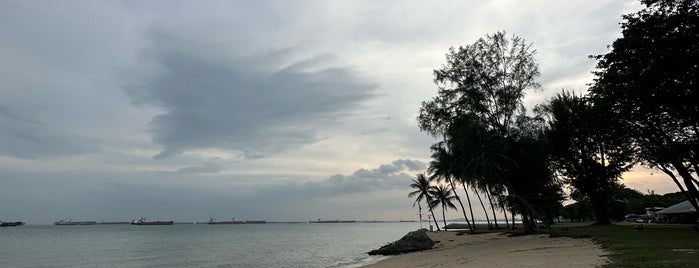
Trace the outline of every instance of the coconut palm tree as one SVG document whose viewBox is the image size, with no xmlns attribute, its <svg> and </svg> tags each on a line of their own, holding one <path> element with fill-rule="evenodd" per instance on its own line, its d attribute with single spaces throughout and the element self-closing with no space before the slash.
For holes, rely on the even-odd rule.
<svg viewBox="0 0 699 268">
<path fill-rule="evenodd" d="M 498 228 L 497 218 L 490 195 L 494 189 L 504 189 L 508 186 L 504 176 L 505 170 L 516 165 L 506 154 L 507 150 L 507 146 L 506 139 L 493 130 L 487 128 L 487 126 L 477 118 L 470 116 L 465 116 L 458 121 L 453 127 L 449 129 L 450 142 L 449 146 L 456 156 L 459 162 L 464 163 L 461 169 L 462 177 L 467 180 L 466 183 L 479 190 L 486 192 L 487 198 L 493 211 L 494 220 L 496 228 Z"/>
<path fill-rule="evenodd" d="M 451 185 L 451 189 L 456 199 L 459 203 L 465 220 L 471 232 L 475 231 L 475 223 L 472 225 L 461 200 L 456 192 L 455 179 L 453 174 L 454 170 L 453 166 L 455 165 L 454 157 L 445 147 L 445 142 L 439 142 L 431 146 L 432 154 L 431 156 L 433 160 L 430 163 L 428 170 L 432 175 L 430 178 L 437 181 L 445 180 Z M 467 191 L 465 191 L 469 208 L 471 213 L 471 219 L 474 219 L 472 207 Z M 466 188 L 464 184 L 464 191 Z"/>
<path fill-rule="evenodd" d="M 428 205 L 428 207 L 436 226 L 437 226 L 438 231 L 440 230 L 433 212 L 431 204 L 433 200 L 433 198 L 430 192 L 431 187 L 430 182 L 424 174 L 418 174 L 415 179 L 412 179 L 412 183 L 410 185 L 411 188 L 416 189 L 415 191 L 409 193 L 407 197 L 413 197 L 417 196 L 413 205 L 418 204 L 419 209 L 421 214 L 421 207 L 420 203 L 423 199 Z"/>
<path fill-rule="evenodd" d="M 431 203 L 430 201 L 430 206 L 433 207 L 440 205 L 442 206 L 443 217 L 443 221 L 446 229 L 446 217 L 445 213 L 448 208 L 452 208 L 457 210 L 456 206 L 451 202 L 457 198 L 452 195 L 452 189 L 447 185 L 439 185 L 437 186 L 432 186 L 429 192 L 433 197 Z"/>
</svg>

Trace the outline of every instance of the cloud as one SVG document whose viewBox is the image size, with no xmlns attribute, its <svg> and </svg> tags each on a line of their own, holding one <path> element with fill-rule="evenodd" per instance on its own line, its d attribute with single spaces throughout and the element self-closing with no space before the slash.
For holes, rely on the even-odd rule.
<svg viewBox="0 0 699 268">
<path fill-rule="evenodd" d="M 288 220 L 308 219 L 333 216 L 338 208 L 344 208 L 342 217 L 366 217 L 366 204 L 373 204 L 373 208 L 387 210 L 409 208 L 411 203 L 406 197 L 415 168 L 426 166 L 419 160 L 401 159 L 369 169 L 359 169 L 347 175 L 337 174 L 318 181 L 303 181 L 295 179 L 273 180 L 268 176 L 255 178 L 248 182 L 237 180 L 232 183 L 207 183 L 206 177 L 198 177 L 200 182 L 183 184 L 176 177 L 146 172 L 125 174 L 128 179 L 114 181 L 112 174 L 54 173 L 56 174 L 0 172 L 5 187 L 0 188 L 0 202 L 23 204 L 9 208 L 7 214 L 33 223 L 48 222 L 67 217 L 100 220 L 127 220 L 142 216 L 157 219 L 200 220 L 212 217 L 237 217 Z M 356 204 L 344 204 L 337 200 L 363 199 Z M 193 170 L 193 174 L 179 174 L 187 176 L 203 171 L 184 168 L 178 174 Z M 394 201 L 378 203 L 374 201 L 385 199 L 390 195 Z M 205 162 L 202 167 L 217 165 Z M 152 182 L 159 179 L 159 183 Z M 53 206 L 58 203 L 63 205 Z"/>
<path fill-rule="evenodd" d="M 306 181 L 290 180 L 286 182 L 277 184 L 256 186 L 253 190 L 254 193 L 258 193 L 263 196 L 274 196 L 280 198 L 294 198 L 309 199 L 335 197 L 343 195 L 380 191 L 384 191 L 403 188 L 407 188 L 414 174 L 422 170 L 426 167 L 425 163 L 418 160 L 400 159 L 388 164 L 383 164 L 376 168 L 372 169 L 359 169 L 348 175 L 337 174 L 329 177 L 328 179 L 320 181 Z"/>
<path fill-rule="evenodd" d="M 151 34 L 152 44 L 142 52 L 144 65 L 156 67 L 125 88 L 135 104 L 153 106 L 163 109 L 164 113 L 154 117 L 150 123 L 150 129 L 153 141 L 164 148 L 155 158 L 163 158 L 183 153 L 188 150 L 214 148 L 225 149 L 241 153 L 246 158 L 262 157 L 314 142 L 320 129 L 334 123 L 350 110 L 355 110 L 362 101 L 369 99 L 375 86 L 361 77 L 349 67 L 328 66 L 327 55 L 294 61 L 284 66 L 270 66 L 269 62 L 284 62 L 289 52 L 275 51 L 248 57 L 233 57 L 227 53 L 197 49 L 187 41 L 163 34 Z"/>
<path fill-rule="evenodd" d="M 74 136 L 68 136 L 60 133 L 49 127 L 45 124 L 36 120 L 18 115 L 8 109 L 0 104 L 0 154 L 4 154 L 24 158 L 33 158 L 47 156 L 53 156 L 82 153 L 94 151 L 97 149 L 87 145 L 89 143 L 80 142 L 78 138 Z"/>
</svg>

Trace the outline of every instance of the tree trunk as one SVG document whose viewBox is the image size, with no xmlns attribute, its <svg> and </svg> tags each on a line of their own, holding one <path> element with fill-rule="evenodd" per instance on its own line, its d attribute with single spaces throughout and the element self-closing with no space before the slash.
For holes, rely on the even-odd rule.
<svg viewBox="0 0 699 268">
<path fill-rule="evenodd" d="M 503 212 L 505 219 L 506 224 L 506 228 L 509 229 L 510 227 L 509 219 L 508 218 L 507 213 L 507 209 L 505 208 L 503 208 Z"/>
<path fill-rule="evenodd" d="M 491 224 L 488 214 L 487 209 L 485 207 L 484 203 L 483 203 L 479 193 L 477 193 L 479 192 L 474 190 L 481 204 L 485 214 L 489 230 L 490 229 L 494 228 L 493 227 Z"/>
<path fill-rule="evenodd" d="M 452 191 L 454 195 L 459 203 L 462 209 L 463 215 L 466 222 L 469 227 L 469 229 L 472 233 L 474 231 L 475 227 L 475 226 L 472 226 L 468 218 L 463 204 L 455 189 L 455 185 L 452 178 L 447 178 L 449 181 L 452 187 Z M 473 219 L 473 214 L 472 217 Z M 475 225 L 475 221 L 474 224 Z"/>
<path fill-rule="evenodd" d="M 470 231 L 473 233 L 474 232 L 476 228 L 475 221 L 473 214 L 472 206 L 471 203 L 469 195 L 467 191 L 466 190 L 466 195 L 468 204 L 469 206 L 471 217 L 473 220 L 473 227 Z"/>
<path fill-rule="evenodd" d="M 524 234 L 532 234 L 536 231 L 535 230 L 534 226 L 532 226 L 532 222 L 530 220 L 529 210 L 525 208 L 523 208 L 521 213 L 522 217 L 522 222 L 524 226 Z"/>
<path fill-rule="evenodd" d="M 439 232 L 441 230 L 439 226 L 438 225 L 438 221 L 437 223 L 436 218 L 434 214 L 433 210 L 431 206 L 430 207 L 428 202 L 428 207 L 434 221 L 435 225 Z"/>
<path fill-rule="evenodd" d="M 595 217 L 595 225 L 607 225 L 611 224 L 608 213 L 608 205 L 606 201 L 607 195 L 603 193 L 597 193 L 599 194 L 589 195 L 589 197 L 594 211 Z"/>
<path fill-rule="evenodd" d="M 421 230 L 422 228 L 422 217 L 421 206 L 419 202 L 418 204 L 419 212 L 418 216 L 419 214 L 419 224 Z"/>
<path fill-rule="evenodd" d="M 672 164 L 679 174 L 683 179 L 684 183 L 687 188 L 687 191 L 690 197 L 689 203 L 696 209 L 694 210 L 699 211 L 699 206 L 697 203 L 697 197 L 699 197 L 699 193 L 698 193 L 693 181 L 694 178 L 692 176 L 685 166 L 678 161 L 674 161 L 670 164 Z"/>
<path fill-rule="evenodd" d="M 486 184 L 486 194 L 490 204 L 492 212 L 493 212 L 494 220 L 494 224 L 496 229 L 499 229 L 499 227 L 496 214 L 495 215 L 495 210 L 490 193 L 489 189 Z"/>
<path fill-rule="evenodd" d="M 507 206 L 503 199 L 501 195 L 499 195 L 498 198 L 502 207 L 502 210 L 505 218 L 506 224 L 507 229 L 510 229 L 510 225 L 509 220 L 507 216 Z M 513 219 L 514 221 L 514 214 L 512 214 Z"/>
<path fill-rule="evenodd" d="M 656 165 L 659 169 L 668 175 L 673 180 L 680 190 L 680 192 L 684 195 L 687 200 L 691 200 L 691 196 L 689 194 L 682 185 L 677 178 L 673 172 L 665 167 L 660 165 Z"/>
<path fill-rule="evenodd" d="M 442 206 L 443 214 L 443 219 L 445 232 L 447 230 L 447 226 L 445 212 L 446 210 L 444 206 Z"/>
</svg>

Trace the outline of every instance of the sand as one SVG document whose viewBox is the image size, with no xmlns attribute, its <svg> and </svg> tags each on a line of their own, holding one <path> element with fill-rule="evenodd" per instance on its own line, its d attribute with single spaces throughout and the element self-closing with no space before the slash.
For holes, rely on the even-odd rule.
<svg viewBox="0 0 699 268">
<path fill-rule="evenodd" d="M 499 233 L 494 233 L 471 235 L 466 234 L 457 236 L 455 232 L 427 232 L 431 239 L 439 242 L 434 249 L 391 257 L 364 267 L 380 268 L 397 267 L 564 267 L 568 268 L 583 267 L 598 267 L 604 265 L 608 261 L 606 257 L 608 253 L 590 239 L 554 238 L 550 238 L 546 235 L 535 235 L 512 237 Z"/>
</svg>

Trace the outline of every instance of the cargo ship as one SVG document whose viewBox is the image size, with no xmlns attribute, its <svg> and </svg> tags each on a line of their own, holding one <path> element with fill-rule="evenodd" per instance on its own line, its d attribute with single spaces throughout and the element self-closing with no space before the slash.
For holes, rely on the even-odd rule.
<svg viewBox="0 0 699 268">
<path fill-rule="evenodd" d="M 263 220 L 245 221 L 234 220 L 228 221 L 216 221 L 215 219 L 211 218 L 208 222 L 208 224 L 263 224 L 267 222 Z"/>
<path fill-rule="evenodd" d="M 72 221 L 72 219 L 71 219 L 67 221 L 63 220 L 61 220 L 54 222 L 54 225 L 62 226 L 67 225 L 92 225 L 96 224 L 96 221 Z"/>
<path fill-rule="evenodd" d="M 127 221 L 105 221 L 103 220 L 102 222 L 98 222 L 97 224 L 104 225 L 111 225 L 124 224 L 128 224 L 131 222 Z"/>
<path fill-rule="evenodd" d="M 174 221 L 146 221 L 146 219 L 145 218 L 141 218 L 137 221 L 133 221 L 129 224 L 134 225 L 148 225 L 146 226 L 155 225 L 174 225 Z"/>
<path fill-rule="evenodd" d="M 309 221 L 309 223 L 356 223 L 356 220 L 323 220 L 319 219 L 316 221 Z"/>
<path fill-rule="evenodd" d="M 0 227 L 12 227 L 21 226 L 25 224 L 24 222 L 18 221 L 16 222 L 0 222 Z"/>
</svg>

